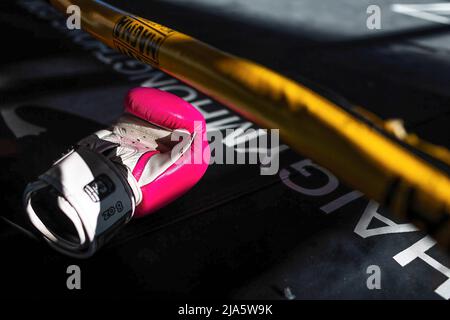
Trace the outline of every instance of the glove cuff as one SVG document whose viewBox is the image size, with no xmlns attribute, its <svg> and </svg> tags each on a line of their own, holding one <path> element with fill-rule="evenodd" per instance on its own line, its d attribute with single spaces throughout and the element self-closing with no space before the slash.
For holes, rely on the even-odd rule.
<svg viewBox="0 0 450 320">
<path fill-rule="evenodd" d="M 112 162 L 101 154 L 83 146 L 79 146 L 57 162 L 45 173 L 39 177 L 39 180 L 28 185 L 24 195 L 26 210 L 31 223 L 38 232 L 54 247 L 63 253 L 77 257 L 89 257 L 113 234 L 133 216 L 135 209 L 141 198 L 141 191 L 135 179 L 127 169 Z M 55 227 L 55 220 L 61 225 Z"/>
</svg>

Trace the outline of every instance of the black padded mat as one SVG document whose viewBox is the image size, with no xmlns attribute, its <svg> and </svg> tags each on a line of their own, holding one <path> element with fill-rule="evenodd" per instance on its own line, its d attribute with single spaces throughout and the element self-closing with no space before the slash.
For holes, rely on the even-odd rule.
<svg viewBox="0 0 450 320">
<path fill-rule="evenodd" d="M 286 299 L 285 288 L 289 287 L 295 297 L 301 299 L 442 299 L 447 289 L 436 290 L 446 282 L 450 284 L 449 257 L 434 244 L 426 252 L 429 258 L 417 258 L 403 266 L 397 261 L 400 253 L 422 240 L 426 236 L 339 182 L 327 171 L 285 146 L 280 153 L 280 169 L 277 175 L 262 176 L 258 165 L 212 165 L 198 185 L 181 198 L 150 216 L 131 222 L 105 247 L 91 259 L 79 261 L 65 257 L 26 236 L 2 220 L 0 238 L 3 261 L 0 274 L 1 287 L 12 296 L 50 296 L 57 297 L 136 296 L 156 298 L 213 297 L 256 299 Z M 133 61 L 107 48 L 83 32 L 66 30 L 63 17 L 42 0 L 3 1 L 0 5 L 0 26 L 4 31 L 4 42 L 12 44 L 4 53 L 0 66 L 0 128 L 1 138 L 11 141 L 13 153 L 1 157 L 1 216 L 23 225 L 22 194 L 25 184 L 44 170 L 78 139 L 111 122 L 120 115 L 124 96 L 128 89 L 141 85 L 156 87 L 177 94 L 197 106 L 207 118 L 208 130 L 255 126 L 218 103 L 166 74 Z M 384 117 L 402 117 L 408 126 L 428 140 L 450 147 L 448 131 L 449 96 L 445 88 L 448 81 L 448 56 L 441 50 L 435 54 L 439 44 L 435 37 L 444 35 L 447 27 L 403 16 L 393 24 L 395 13 L 389 12 L 391 26 L 383 33 L 374 35 L 350 25 L 329 34 L 326 25 L 308 29 L 299 28 L 295 19 L 310 21 L 307 12 L 326 15 L 322 9 L 304 1 L 309 10 L 301 17 L 281 23 L 278 15 L 266 14 L 274 8 L 261 6 L 258 19 L 252 20 L 217 9 L 212 1 L 160 1 L 151 3 L 134 1 L 111 1 L 122 8 L 170 26 L 226 50 L 265 64 L 294 79 L 332 90 Z M 82 291 L 69 291 L 66 287 L 66 267 L 78 263 L 83 273 Z M 368 290 L 367 285 L 367 268 L 372 265 L 380 266 L 382 277 L 380 290 Z M 346 5 L 358 12 L 361 5 L 345 0 Z M 381 6 L 389 9 L 390 1 L 378 1 Z M 422 32 L 419 38 L 407 34 Z"/>
</svg>

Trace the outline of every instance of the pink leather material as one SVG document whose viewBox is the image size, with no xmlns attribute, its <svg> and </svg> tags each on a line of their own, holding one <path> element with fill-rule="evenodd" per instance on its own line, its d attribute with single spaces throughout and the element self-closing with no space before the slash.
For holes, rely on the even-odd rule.
<svg viewBox="0 0 450 320">
<path fill-rule="evenodd" d="M 204 119 L 200 112 L 195 109 L 192 105 L 180 98 L 170 93 L 156 89 L 142 87 L 138 87 L 130 90 L 125 99 L 125 111 L 147 121 L 168 129 L 178 129 L 182 128 L 187 130 L 191 133 L 195 132 L 194 122 L 199 121 L 204 123 Z"/>
<path fill-rule="evenodd" d="M 189 150 L 163 173 L 152 182 L 142 187 L 143 200 L 136 209 L 135 217 L 141 217 L 149 214 L 173 201 L 193 187 L 203 176 L 209 164 L 210 152 L 206 134 L 206 124 L 202 114 L 191 105 L 175 95 L 155 89 L 141 87 L 130 90 L 125 101 L 125 111 L 156 125 L 171 129 L 185 129 L 196 134 L 193 142 Z M 139 180 L 145 165 L 150 158 L 158 152 L 153 151 L 145 154 L 139 159 L 138 164 L 132 174 Z"/>
</svg>

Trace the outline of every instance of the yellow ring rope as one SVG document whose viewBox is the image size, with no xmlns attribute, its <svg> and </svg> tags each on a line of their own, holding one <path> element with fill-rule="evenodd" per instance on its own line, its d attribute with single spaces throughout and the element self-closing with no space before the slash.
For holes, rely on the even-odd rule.
<svg viewBox="0 0 450 320">
<path fill-rule="evenodd" d="M 446 174 L 411 152 L 398 141 L 391 139 L 339 106 L 306 87 L 260 65 L 218 50 L 189 36 L 148 20 L 122 11 L 99 1 L 89 0 L 49 0 L 53 5 L 66 14 L 67 6 L 76 5 L 81 8 L 82 28 L 107 45 L 160 69 L 189 84 L 266 128 L 279 128 L 281 137 L 295 150 L 328 168 L 347 184 L 361 191 L 371 198 L 389 207 L 390 211 L 401 217 L 407 217 L 431 233 L 443 246 L 450 247 L 449 217 L 450 207 L 450 179 Z M 447 149 L 439 148 L 444 154 L 448 156 Z"/>
</svg>

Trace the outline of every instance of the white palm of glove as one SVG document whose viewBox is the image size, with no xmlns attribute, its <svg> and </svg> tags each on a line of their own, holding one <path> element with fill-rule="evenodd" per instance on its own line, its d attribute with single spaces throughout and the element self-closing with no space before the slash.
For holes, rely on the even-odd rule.
<svg viewBox="0 0 450 320">
<path fill-rule="evenodd" d="M 129 115 L 125 115 L 119 119 L 117 123 L 109 129 L 105 130 L 101 130 L 90 136 L 80 141 L 79 145 L 86 146 L 104 155 L 113 162 L 125 168 L 127 172 L 127 180 L 131 180 L 129 184 L 136 184 L 140 187 L 145 185 L 151 182 L 170 167 L 174 163 L 188 150 L 194 138 L 187 130 L 181 129 L 172 130 L 163 128 Z M 142 178 L 138 181 L 134 181 L 133 170 L 141 157 L 145 154 L 151 152 L 156 152 L 146 164 L 142 174 Z M 140 203 L 141 193 L 136 195 L 136 206 Z"/>
<path fill-rule="evenodd" d="M 115 231 L 114 225 L 131 219 L 135 209 L 142 199 L 141 187 L 152 182 L 178 160 L 191 146 L 194 136 L 184 129 L 169 130 L 139 119 L 131 115 L 125 114 L 110 129 L 101 130 L 80 141 L 77 148 L 54 164 L 52 168 L 40 177 L 39 181 L 30 185 L 26 197 L 27 209 L 30 219 L 34 225 L 55 248 L 67 254 L 83 257 L 93 254 L 99 244 L 109 235 L 107 231 Z M 31 199 L 33 193 L 50 187 L 58 193 L 55 197 L 57 205 L 66 222 L 73 225 L 73 231 L 62 234 L 55 233 L 56 228 L 47 227 L 45 215 L 41 216 L 34 211 Z M 72 235 L 68 240 L 67 233 Z M 141 174 L 135 174 L 136 169 Z M 148 156 L 141 161 L 144 155 Z"/>
</svg>

